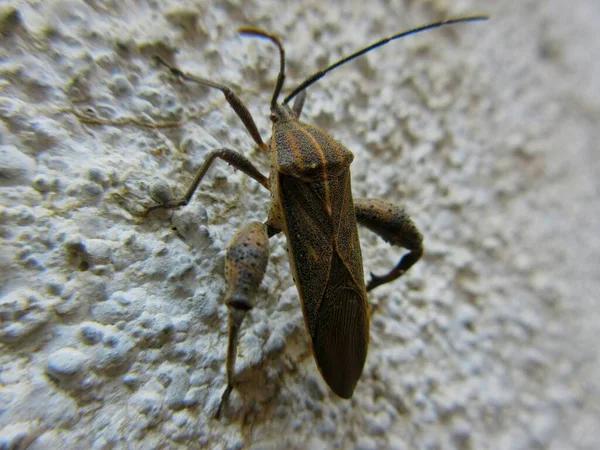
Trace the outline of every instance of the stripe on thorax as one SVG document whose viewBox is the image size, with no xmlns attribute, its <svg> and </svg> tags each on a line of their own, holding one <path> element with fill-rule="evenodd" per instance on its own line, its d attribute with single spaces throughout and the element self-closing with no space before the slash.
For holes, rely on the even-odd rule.
<svg viewBox="0 0 600 450">
<path fill-rule="evenodd" d="M 288 132 L 283 133 L 287 137 L 287 142 L 291 149 L 294 155 L 294 159 L 296 160 L 296 165 L 297 163 L 299 168 L 304 166 L 304 159 L 301 148 L 293 132 Z"/>
<path fill-rule="evenodd" d="M 322 173 L 326 199 L 325 200 L 325 205 L 328 215 L 332 218 L 331 201 L 328 182 L 327 169 L 327 160 L 325 154 L 320 146 L 314 137 L 300 125 L 298 124 L 296 128 L 303 134 L 307 137 L 313 146 L 316 151 L 318 156 L 321 161 L 323 170 L 322 169 Z"/>
</svg>

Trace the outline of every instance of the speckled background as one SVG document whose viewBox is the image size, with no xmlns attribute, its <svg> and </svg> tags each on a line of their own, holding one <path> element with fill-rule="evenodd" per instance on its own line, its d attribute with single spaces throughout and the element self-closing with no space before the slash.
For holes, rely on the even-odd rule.
<svg viewBox="0 0 600 450">
<path fill-rule="evenodd" d="M 8 1 L 0 5 L 0 268 L 0 449 L 224 448 L 465 449 L 597 449 L 600 377 L 598 362 L 600 234 L 599 163 L 600 74 L 597 1 L 377 1 L 362 3 L 215 1 Z M 265 141 L 270 133 L 268 105 L 277 70 L 277 54 L 269 42 L 237 37 L 239 26 L 262 27 L 283 37 L 288 57 L 288 90 L 317 69 L 380 37 L 445 17 L 488 12 L 492 20 L 434 31 L 391 44 L 336 71 L 310 88 L 303 118 L 326 129 L 356 154 L 352 167 L 354 195 L 386 199 L 405 207 L 425 236 L 425 256 L 403 279 L 375 290 L 370 300 L 378 307 L 371 324 L 371 344 L 365 369 L 351 402 L 336 398 L 322 381 L 312 358 L 282 236 L 271 239 L 271 260 L 254 308 L 243 326 L 237 369 L 240 382 L 221 421 L 211 419 L 225 384 L 226 308 L 222 303 L 224 249 L 235 232 L 247 221 L 266 219 L 269 194 L 255 182 L 218 161 L 188 207 L 139 218 L 154 192 L 182 193 L 209 151 L 226 145 L 247 154 L 265 174 L 269 157 L 258 150 L 219 92 L 178 82 L 150 60 L 153 53 L 172 58 L 182 69 L 229 84 L 250 107 Z M 361 228 L 365 270 L 380 273 L 392 267 L 401 252 Z"/>
</svg>

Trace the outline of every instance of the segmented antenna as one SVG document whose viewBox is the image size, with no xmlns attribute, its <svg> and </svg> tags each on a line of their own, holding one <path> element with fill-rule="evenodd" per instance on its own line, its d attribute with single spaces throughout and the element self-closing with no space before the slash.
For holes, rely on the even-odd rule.
<svg viewBox="0 0 600 450">
<path fill-rule="evenodd" d="M 481 15 L 472 16 L 452 19 L 433 23 L 415 28 L 380 40 L 348 56 L 341 59 L 323 70 L 317 72 L 310 76 L 291 92 L 284 100 L 284 104 L 286 104 L 297 95 L 304 90 L 333 70 L 350 61 L 374 49 L 384 45 L 394 40 L 424 31 L 448 25 L 460 23 L 464 22 L 483 21 L 487 20 L 489 16 Z"/>
<path fill-rule="evenodd" d="M 271 102 L 271 109 L 274 109 L 277 103 L 278 97 L 283 87 L 285 79 L 285 51 L 281 42 L 278 37 L 259 29 L 251 28 L 240 28 L 238 31 L 243 35 L 259 37 L 267 39 L 274 43 L 278 47 L 280 56 L 280 70 L 277 79 L 276 85 Z"/>
</svg>

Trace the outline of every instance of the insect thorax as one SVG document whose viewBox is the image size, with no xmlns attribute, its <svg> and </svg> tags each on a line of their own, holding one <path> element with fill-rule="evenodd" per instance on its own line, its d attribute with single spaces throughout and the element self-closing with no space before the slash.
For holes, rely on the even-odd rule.
<svg viewBox="0 0 600 450">
<path fill-rule="evenodd" d="M 278 172 L 299 178 L 307 182 L 333 178 L 349 168 L 354 156 L 348 149 L 338 142 L 326 132 L 319 128 L 294 119 L 274 121 L 273 128 L 273 136 L 271 140 L 272 151 L 276 153 L 275 163 Z"/>
</svg>

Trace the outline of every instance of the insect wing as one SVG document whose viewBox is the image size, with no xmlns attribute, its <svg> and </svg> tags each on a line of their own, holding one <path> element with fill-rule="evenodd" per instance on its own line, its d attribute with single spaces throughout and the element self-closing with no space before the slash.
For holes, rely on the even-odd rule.
<svg viewBox="0 0 600 450">
<path fill-rule="evenodd" d="M 369 337 L 369 310 L 363 276 L 362 262 L 355 215 L 352 200 L 349 171 L 345 170 L 335 177 L 309 183 L 292 176 L 279 173 L 278 182 L 284 221 L 284 230 L 288 238 L 291 268 L 301 298 L 305 322 L 313 343 L 313 352 L 320 371 L 327 383 L 338 396 L 350 399 L 361 373 L 366 359 Z"/>
</svg>

